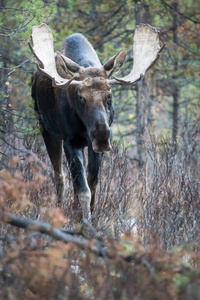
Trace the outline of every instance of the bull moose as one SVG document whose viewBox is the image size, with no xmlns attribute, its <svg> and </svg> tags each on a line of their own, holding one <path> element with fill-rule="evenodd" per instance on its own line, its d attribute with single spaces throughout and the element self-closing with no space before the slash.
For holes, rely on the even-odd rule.
<svg viewBox="0 0 200 300">
<path fill-rule="evenodd" d="M 152 65 L 156 62 L 163 47 L 159 46 L 158 30 L 146 24 L 142 24 L 135 29 L 133 48 L 133 52 L 134 64 L 130 74 L 125 77 L 109 79 L 111 75 L 117 72 L 123 64 L 126 54 L 126 50 L 122 50 L 102 65 L 94 49 L 87 39 L 81 34 L 77 33 L 73 34 L 65 39 L 62 44 L 60 51 L 54 54 L 53 39 L 51 31 L 45 23 L 32 28 L 31 42 L 29 45 L 32 52 L 38 61 L 36 74 L 33 75 L 32 90 L 32 97 L 34 98 L 36 111 L 38 112 L 40 121 L 43 127 L 42 134 L 54 171 L 55 176 L 54 178 L 59 202 L 62 202 L 64 197 L 64 178 L 62 164 L 62 149 L 63 147 L 69 166 L 73 181 L 74 193 L 81 205 L 83 218 L 90 219 L 95 203 L 95 196 L 98 179 L 98 174 L 102 157 L 102 153 L 111 149 L 111 145 L 112 133 L 110 127 L 113 121 L 114 111 L 114 106 L 111 88 L 112 84 L 126 84 L 130 85 L 139 80 Z M 87 176 L 84 168 L 83 159 L 83 148 L 88 146 L 88 161 Z"/>
</svg>

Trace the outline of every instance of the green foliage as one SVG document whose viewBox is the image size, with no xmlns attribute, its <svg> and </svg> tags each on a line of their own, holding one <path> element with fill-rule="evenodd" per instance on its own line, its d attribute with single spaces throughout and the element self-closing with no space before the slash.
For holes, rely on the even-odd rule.
<svg viewBox="0 0 200 300">
<path fill-rule="evenodd" d="M 175 285 L 179 288 L 183 288 L 187 286 L 190 281 L 190 279 L 191 273 L 189 272 L 187 273 L 181 274 L 177 274 L 175 278 Z"/>
<path fill-rule="evenodd" d="M 200 287 L 198 281 L 199 275 L 200 277 L 200 272 L 195 270 L 190 270 L 188 266 L 188 272 L 187 269 L 184 273 L 180 274 L 177 274 L 174 279 L 175 284 L 178 290 L 180 291 L 182 290 L 184 294 L 184 290 L 190 290 L 190 295 L 191 293 L 194 298 L 192 299 L 199 299 L 200 295 Z"/>
<path fill-rule="evenodd" d="M 17 28 L 15 35 L 16 35 L 16 38 L 20 38 L 21 41 L 28 38 L 31 32 L 32 26 L 37 25 L 43 22 L 48 22 L 55 17 L 56 11 L 56 4 L 54 1 L 49 3 L 48 2 L 44 4 L 44 1 L 40 0 L 30 1 L 19 0 L 21 1 L 10 1 L 10 7 L 16 8 L 15 14 L 12 13 L 12 9 L 3 11 L 3 27 Z"/>
<path fill-rule="evenodd" d="M 73 11 L 77 8 L 77 1 L 75 0 L 68 0 L 69 10 L 70 11 L 74 12 Z"/>
</svg>

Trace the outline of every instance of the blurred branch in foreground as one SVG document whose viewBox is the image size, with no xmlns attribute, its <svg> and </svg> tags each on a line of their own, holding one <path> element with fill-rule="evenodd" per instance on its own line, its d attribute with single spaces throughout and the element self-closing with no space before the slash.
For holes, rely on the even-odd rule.
<svg viewBox="0 0 200 300">
<path fill-rule="evenodd" d="M 54 239 L 62 241 L 66 243 L 72 243 L 76 245 L 79 249 L 83 249 L 93 253 L 98 256 L 105 257 L 112 259 L 118 258 L 128 262 L 136 261 L 135 253 L 127 254 L 122 251 L 122 247 L 119 247 L 117 242 L 116 247 L 114 242 L 111 247 L 108 246 L 99 241 L 98 237 L 89 240 L 85 238 L 74 237 L 75 232 L 69 233 L 71 232 L 64 229 L 60 229 L 52 226 L 51 224 L 30 219 L 18 217 L 13 214 L 0 211 L 0 220 L 6 223 L 20 228 L 24 228 L 26 231 L 33 232 L 39 232 L 43 234 L 47 234 Z M 91 230 L 92 225 L 86 221 L 85 223 L 87 227 Z M 80 235 L 80 231 L 75 234 Z"/>
</svg>

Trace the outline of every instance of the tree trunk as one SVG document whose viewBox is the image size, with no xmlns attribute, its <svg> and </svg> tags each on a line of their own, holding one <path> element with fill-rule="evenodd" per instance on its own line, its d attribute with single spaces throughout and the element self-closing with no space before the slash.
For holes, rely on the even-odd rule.
<svg viewBox="0 0 200 300">
<path fill-rule="evenodd" d="M 177 150 L 177 141 L 178 129 L 179 109 L 179 88 L 177 83 L 178 59 L 176 56 L 174 59 L 174 64 L 173 62 L 174 68 L 173 83 L 172 87 L 173 107 L 173 116 L 172 135 L 172 139 L 174 146 L 174 151 L 176 154 Z M 178 29 L 177 18 L 177 14 L 176 12 L 178 8 L 178 2 L 174 2 L 173 5 L 174 10 L 173 13 L 173 28 L 172 26 L 173 38 L 174 46 L 176 46 L 178 42 L 177 29 Z"/>
<path fill-rule="evenodd" d="M 154 75 L 153 75 L 152 71 L 149 71 L 142 80 L 140 80 L 137 84 L 136 110 L 136 135 L 137 151 L 137 155 L 141 165 L 146 162 L 146 153 L 142 144 L 143 144 L 144 138 L 147 131 L 150 132 L 152 131 L 153 117 L 152 110 L 152 106 L 154 95 L 154 89 L 153 85 L 154 80 L 152 80 Z M 149 10 L 149 6 L 145 4 L 143 7 L 145 11 L 142 18 L 140 12 L 140 6 L 136 4 L 139 1 L 135 0 L 135 13 L 136 25 L 139 25 L 141 23 L 151 23 L 151 18 Z"/>
</svg>

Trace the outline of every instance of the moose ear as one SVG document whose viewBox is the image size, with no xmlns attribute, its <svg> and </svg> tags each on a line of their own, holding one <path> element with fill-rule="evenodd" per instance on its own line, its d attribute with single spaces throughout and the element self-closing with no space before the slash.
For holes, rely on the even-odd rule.
<svg viewBox="0 0 200 300">
<path fill-rule="evenodd" d="M 107 61 L 104 65 L 104 68 L 107 74 L 108 78 L 114 73 L 118 72 L 119 70 L 123 64 L 126 57 L 126 50 L 124 49 L 118 53 Z"/>
<path fill-rule="evenodd" d="M 62 67 L 62 68 L 66 74 L 66 76 L 71 77 L 75 77 L 73 78 L 79 79 L 79 74 L 80 66 L 76 63 L 67 57 L 62 54 L 58 51 L 57 50 L 57 55 L 59 66 Z"/>
</svg>

